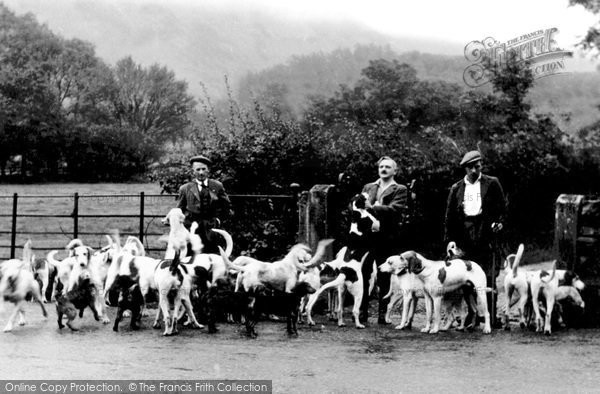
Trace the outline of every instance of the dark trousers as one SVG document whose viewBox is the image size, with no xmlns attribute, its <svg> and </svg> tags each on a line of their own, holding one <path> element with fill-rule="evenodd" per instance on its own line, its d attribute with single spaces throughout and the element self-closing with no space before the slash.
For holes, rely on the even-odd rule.
<svg viewBox="0 0 600 394">
<path fill-rule="evenodd" d="M 376 283 L 378 287 L 378 319 L 382 321 L 385 317 L 390 299 L 383 298 L 389 291 L 390 286 L 391 274 L 379 271 L 378 267 L 386 261 L 388 257 L 395 253 L 395 249 L 390 247 L 393 241 L 387 240 L 375 243 L 375 248 L 369 252 L 369 254 L 362 266 L 363 282 L 363 297 L 360 308 L 360 319 L 366 323 L 369 311 L 369 289 L 370 279 L 373 272 L 373 262 L 375 261 L 377 267 L 376 278 Z"/>
<path fill-rule="evenodd" d="M 498 266 L 494 267 L 494 257 L 491 243 L 491 233 L 490 229 L 484 228 L 485 224 L 480 215 L 475 217 L 467 217 L 464 221 L 462 234 L 458 237 L 456 241 L 465 254 L 465 258 L 473 261 L 480 265 L 486 275 L 487 286 L 496 291 L 496 278 L 492 276 L 492 272 L 494 272 L 494 276 L 498 276 Z M 497 295 L 493 297 L 494 301 L 492 303 L 492 293 L 487 293 L 488 309 L 493 322 L 495 318 L 497 306 Z"/>
</svg>

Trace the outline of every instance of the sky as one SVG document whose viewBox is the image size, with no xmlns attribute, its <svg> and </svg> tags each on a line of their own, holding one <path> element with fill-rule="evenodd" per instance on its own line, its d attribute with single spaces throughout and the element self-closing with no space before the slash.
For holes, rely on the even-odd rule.
<svg viewBox="0 0 600 394">
<path fill-rule="evenodd" d="M 429 0 L 425 1 L 389 0 L 93 0 L 108 2 L 160 3 L 164 5 L 175 7 L 179 5 L 193 6 L 210 5 L 216 7 L 227 8 L 231 7 L 257 9 L 288 18 L 314 19 L 335 21 L 348 20 L 357 21 L 382 33 L 400 37 L 415 37 L 427 39 L 436 39 L 459 44 L 463 46 L 472 41 L 492 37 L 500 42 L 505 42 L 518 36 L 540 30 L 556 27 L 559 31 L 555 38 L 561 49 L 572 49 L 586 32 L 588 27 L 600 19 L 600 15 L 596 16 L 579 6 L 570 7 L 567 0 Z M 35 3 L 46 5 L 50 2 L 65 4 L 91 0 L 0 0 L 13 9 L 23 12 L 36 9 Z M 593 70 L 598 62 L 576 56 L 578 65 Z"/>
<path fill-rule="evenodd" d="M 279 12 L 287 16 L 302 18 L 318 18 L 336 20 L 349 19 L 359 21 L 383 33 L 400 36 L 412 36 L 441 39 L 467 43 L 473 40 L 483 39 L 490 36 L 502 42 L 521 35 L 542 29 L 557 27 L 559 31 L 559 44 L 566 46 L 573 45 L 600 16 L 595 16 L 585 10 L 581 6 L 569 7 L 568 0 L 435 0 L 419 1 L 391 0 L 219 0 L 203 0 L 213 4 L 219 4 L 224 7 L 250 3 L 275 12 Z M 182 3 L 190 3 L 190 0 L 170 0 Z"/>
</svg>

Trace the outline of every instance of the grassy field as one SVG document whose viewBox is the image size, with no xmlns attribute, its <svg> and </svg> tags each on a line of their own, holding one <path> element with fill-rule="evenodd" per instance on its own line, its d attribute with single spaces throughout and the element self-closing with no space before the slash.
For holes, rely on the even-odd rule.
<svg viewBox="0 0 600 394">
<path fill-rule="evenodd" d="M 150 216 L 163 215 L 176 203 L 173 196 L 160 196 L 160 187 L 156 184 L 143 184 L 137 183 L 125 184 L 103 183 L 86 184 L 82 183 L 50 184 L 0 185 L 0 215 L 11 215 L 13 207 L 13 193 L 18 193 L 18 215 L 72 215 L 74 208 L 74 193 L 79 193 L 78 215 L 140 215 L 140 193 L 145 192 L 143 233 L 158 234 L 166 233 L 168 229 L 161 224 L 159 219 Z M 52 249 L 61 249 L 73 238 L 74 222 L 73 217 L 18 217 L 16 244 L 20 249 L 29 237 L 33 240 L 36 253 L 41 255 Z M 88 234 L 91 233 L 104 233 L 116 228 L 124 235 L 138 235 L 140 231 L 140 218 L 97 218 L 79 217 L 78 222 L 79 237 L 87 244 L 95 248 L 102 246 L 107 242 L 102 234 Z M 5 233 L 11 231 L 12 221 L 11 216 L 1 216 L 0 221 L 0 258 L 8 258 L 10 254 L 10 234 Z M 151 248 L 164 248 L 165 245 L 158 241 L 159 235 L 151 235 L 144 238 L 144 244 Z M 59 234 L 36 234 L 39 232 L 51 232 Z M 21 251 L 17 249 L 16 256 L 20 256 Z"/>
</svg>

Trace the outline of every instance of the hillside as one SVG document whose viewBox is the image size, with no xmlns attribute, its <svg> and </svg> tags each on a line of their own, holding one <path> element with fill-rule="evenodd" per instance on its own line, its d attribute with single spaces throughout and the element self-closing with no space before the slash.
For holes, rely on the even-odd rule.
<svg viewBox="0 0 600 394">
<path fill-rule="evenodd" d="M 440 41 L 419 39 L 413 37 L 399 38 L 386 36 L 354 22 L 335 22 L 322 20 L 288 19 L 254 8 L 227 8 L 191 2 L 175 2 L 169 5 L 147 2 L 105 0 L 101 1 L 82 0 L 41 1 L 37 0 L 4 0 L 5 5 L 19 14 L 32 12 L 41 23 L 46 23 L 53 31 L 68 38 L 76 37 L 93 43 L 99 56 L 112 65 L 119 59 L 131 55 L 135 61 L 145 65 L 156 63 L 164 64 L 176 72 L 177 77 L 188 81 L 191 94 L 202 95 L 201 83 L 206 85 L 211 96 L 223 96 L 225 91 L 224 74 L 235 84 L 248 72 L 255 72 L 284 62 L 294 55 L 302 55 L 317 52 L 330 52 L 339 48 L 351 48 L 358 44 L 390 45 L 395 51 L 419 50 L 440 53 L 461 53 L 462 45 Z"/>
<path fill-rule="evenodd" d="M 412 65 L 417 71 L 419 79 L 430 80 L 442 80 L 459 84 L 468 90 L 462 79 L 463 72 L 468 63 L 463 57 L 412 52 L 398 53 L 388 46 L 356 46 L 353 50 L 341 49 L 326 53 L 321 52 L 308 55 L 292 57 L 288 62 L 254 73 L 250 73 L 240 80 L 237 91 L 242 102 L 247 102 L 251 93 L 258 97 L 269 85 L 278 85 L 280 90 L 284 86 L 286 104 L 290 106 L 294 112 L 299 113 L 306 108 L 307 98 L 312 95 L 331 96 L 342 83 L 351 86 L 360 78 L 360 71 L 368 65 L 369 60 L 382 58 L 390 60 L 394 59 Z M 572 72 L 567 74 L 551 76 L 536 80 L 535 85 L 528 97 L 535 112 L 553 114 L 559 125 L 565 130 L 571 133 L 600 119 L 600 72 Z M 491 90 L 489 84 L 478 89 Z"/>
</svg>

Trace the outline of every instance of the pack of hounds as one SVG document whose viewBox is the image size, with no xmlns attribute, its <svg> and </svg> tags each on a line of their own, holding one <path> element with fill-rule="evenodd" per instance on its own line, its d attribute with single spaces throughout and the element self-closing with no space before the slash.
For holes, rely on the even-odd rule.
<svg viewBox="0 0 600 394">
<path fill-rule="evenodd" d="M 108 307 L 117 307 L 113 330 L 118 331 L 120 322 L 129 316 L 130 330 L 140 330 L 142 317 L 149 315 L 145 304 L 155 296 L 159 306 L 153 324 L 158 329 L 164 326 L 163 336 L 178 334 L 178 324 L 201 329 L 207 324 L 209 333 L 218 332 L 217 321 L 244 323 L 247 336 L 256 337 L 256 323 L 265 316 L 285 317 L 288 335 L 297 335 L 297 322 L 302 323 L 305 314 L 309 325 L 315 325 L 312 312 L 321 294 L 327 293 L 330 318 L 337 319 L 338 326 L 344 326 L 345 293 L 352 295 L 352 315 L 355 328 L 364 328 L 359 319 L 359 307 L 363 298 L 363 282 L 369 280 L 369 293 L 375 289 L 375 276 L 363 278 L 361 267 L 367 259 L 372 229 L 378 220 L 365 208 L 365 196 L 360 194 L 351 199 L 352 219 L 346 245 L 339 250 L 332 261 L 323 261 L 333 240 L 321 240 L 314 254 L 305 244 L 294 245 L 281 260 L 267 263 L 244 255 L 231 261 L 234 240 L 225 230 L 213 229 L 224 238 L 226 246 L 219 254 L 202 253 L 203 246 L 194 222 L 189 231 L 183 226 L 184 216 L 179 208 L 171 209 L 162 222 L 170 226 L 164 259 L 148 257 L 141 241 L 130 235 L 122 245 L 117 231 L 106 236 L 107 245 L 96 251 L 76 238 L 65 247 L 69 255 L 60 261 L 56 257 L 58 251 L 52 251 L 44 258 L 35 258 L 30 240 L 24 245 L 22 258 L 4 261 L 0 265 L 0 312 L 8 302 L 14 305 L 3 332 L 11 331 L 17 319 L 19 325 L 25 325 L 24 304 L 30 301 L 37 302 L 46 318 L 46 304 L 52 302 L 56 304 L 58 328 L 62 329 L 65 324 L 73 331 L 78 331 L 77 314 L 81 318 L 86 308 L 91 310 L 96 321 L 109 324 Z M 419 297 L 425 300 L 426 322 L 421 332 L 432 334 L 450 329 L 454 324 L 458 330 L 473 330 L 483 321 L 483 334 L 492 332 L 486 297 L 491 288 L 481 267 L 475 262 L 463 259 L 458 244 L 449 242 L 444 260 L 431 260 L 412 250 L 390 257 L 378 269 L 391 273 L 390 300 L 385 320 L 390 324 L 392 311 L 402 302 L 401 322 L 394 328 L 402 330 L 411 328 Z M 527 328 L 534 322 L 536 331 L 551 334 L 553 317 L 557 314 L 560 324 L 560 304 L 566 300 L 582 309 L 585 305 L 580 294 L 585 285 L 573 272 L 557 269 L 555 261 L 552 271 L 528 270 L 520 265 L 524 249 L 521 244 L 516 253 L 506 257 L 504 264 L 504 290 L 506 297 L 504 328 L 510 329 L 509 310 L 517 303 L 521 328 Z"/>
</svg>

